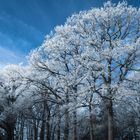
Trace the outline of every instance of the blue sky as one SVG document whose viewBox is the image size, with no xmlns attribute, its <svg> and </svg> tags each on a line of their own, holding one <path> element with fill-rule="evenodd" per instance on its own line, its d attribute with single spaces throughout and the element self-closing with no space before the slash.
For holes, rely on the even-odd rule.
<svg viewBox="0 0 140 140">
<path fill-rule="evenodd" d="M 6 64 L 13 63 L 17 64 L 21 62 L 25 63 L 26 61 L 26 57 L 30 51 L 31 50 L 36 47 L 40 46 L 44 39 L 45 35 L 49 34 L 49 33 L 56 25 L 60 25 L 65 23 L 67 17 L 71 16 L 74 13 L 94 7 L 99 7 L 103 5 L 103 3 L 107 0 L 0 0 L 0 67 L 1 67 Z M 140 0 L 127 0 L 128 4 L 130 4 L 136 6 L 140 6 Z M 111 0 L 114 2 L 118 2 L 120 0 Z"/>
</svg>

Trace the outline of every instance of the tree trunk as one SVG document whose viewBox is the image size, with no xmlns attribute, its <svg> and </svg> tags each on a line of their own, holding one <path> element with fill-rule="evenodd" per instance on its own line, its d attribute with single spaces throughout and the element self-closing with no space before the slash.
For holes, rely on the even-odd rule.
<svg viewBox="0 0 140 140">
<path fill-rule="evenodd" d="M 93 121 L 92 112 L 92 108 L 90 104 L 89 107 L 89 113 L 90 119 L 89 117 L 90 121 L 89 120 L 90 124 L 90 140 L 93 140 L 94 138 L 93 125 Z"/>
<path fill-rule="evenodd" d="M 58 112 L 57 117 L 57 124 L 58 122 L 57 127 L 57 140 L 60 140 L 60 131 L 61 117 L 60 110 L 60 106 L 61 105 L 57 104 L 57 114 Z"/>
<path fill-rule="evenodd" d="M 77 104 L 77 86 L 76 84 L 73 88 L 74 96 L 74 100 L 73 98 L 74 102 L 74 106 L 73 117 L 73 126 L 74 124 L 73 129 L 73 140 L 77 140 L 77 106 L 76 108 Z"/>
<path fill-rule="evenodd" d="M 73 113 L 73 119 L 74 123 L 73 134 L 73 140 L 77 140 L 77 113 L 75 108 L 75 111 Z"/>
<path fill-rule="evenodd" d="M 47 113 L 47 120 L 46 125 L 47 137 L 46 135 L 47 140 L 50 140 L 51 138 L 50 124 L 50 110 L 48 104 L 46 104 L 46 107 L 47 111 L 46 109 Z"/>
<path fill-rule="evenodd" d="M 5 131 L 7 132 L 7 139 L 10 140 L 14 140 L 14 132 L 16 121 L 16 116 L 12 115 L 14 114 L 9 114 L 6 119 L 5 122 L 6 127 Z"/>
<path fill-rule="evenodd" d="M 69 110 L 68 106 L 66 107 L 65 112 L 65 122 L 64 135 L 64 140 L 68 140 L 69 134 Z M 68 91 L 66 94 L 66 101 L 67 105 L 68 105 L 69 101 Z"/>
<path fill-rule="evenodd" d="M 112 78 L 112 72 L 111 74 L 112 70 L 111 69 L 112 59 L 110 59 L 112 58 L 108 59 L 108 76 L 106 81 L 108 82 L 106 83 L 108 96 L 109 98 L 107 102 L 108 103 L 107 107 L 108 119 L 108 140 L 113 140 L 113 136 L 114 138 L 113 133 L 113 109 L 112 94 L 111 88 Z M 111 44 L 110 45 L 111 47 Z"/>
<path fill-rule="evenodd" d="M 109 101 L 108 110 L 107 109 L 108 113 L 108 140 L 113 140 L 114 139 L 113 136 L 113 111 L 112 104 L 112 100 Z"/>
<path fill-rule="evenodd" d="M 24 120 L 22 118 L 21 123 L 19 136 L 19 140 L 23 140 L 24 132 Z"/>
<path fill-rule="evenodd" d="M 68 110 L 65 115 L 65 122 L 64 135 L 64 140 L 68 140 L 69 134 L 69 117 Z"/>
<path fill-rule="evenodd" d="M 14 130 L 12 126 L 8 126 L 7 131 L 7 140 L 14 140 Z"/>
<path fill-rule="evenodd" d="M 37 122 L 38 121 L 34 120 L 34 140 L 37 140 L 38 134 L 38 129 L 37 126 L 38 128 Z"/>
<path fill-rule="evenodd" d="M 40 140 L 44 140 L 44 136 L 45 130 L 44 132 L 45 128 L 45 124 L 43 119 L 41 126 L 40 135 Z"/>
<path fill-rule="evenodd" d="M 45 125 L 46 115 L 46 104 L 44 100 L 43 105 L 44 108 L 43 109 L 42 121 L 40 133 L 40 140 L 44 140 L 45 129 Z"/>
</svg>

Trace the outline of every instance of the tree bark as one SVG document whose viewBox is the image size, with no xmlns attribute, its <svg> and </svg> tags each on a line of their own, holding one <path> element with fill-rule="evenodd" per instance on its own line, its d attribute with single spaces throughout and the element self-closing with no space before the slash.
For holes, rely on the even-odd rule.
<svg viewBox="0 0 140 140">
<path fill-rule="evenodd" d="M 89 120 L 90 124 L 90 140 L 93 140 L 94 138 L 93 125 L 93 121 L 92 112 L 92 108 L 90 104 L 89 107 L 89 113 L 90 119 L 89 117 L 90 121 Z"/>
<path fill-rule="evenodd" d="M 45 129 L 45 125 L 46 115 L 46 104 L 44 100 L 43 105 L 44 108 L 43 109 L 42 121 L 40 133 L 40 140 L 44 140 Z"/>
<path fill-rule="evenodd" d="M 65 122 L 64 135 L 64 140 L 68 140 L 69 134 L 69 110 L 68 106 L 67 106 L 65 110 Z M 68 91 L 66 94 L 66 104 L 68 105 L 69 101 Z"/>
<path fill-rule="evenodd" d="M 73 129 L 73 140 L 77 140 L 77 106 L 76 108 L 77 104 L 77 86 L 76 84 L 73 88 L 74 94 L 74 100 L 73 98 L 74 102 L 74 106 L 73 117 L 73 126 L 74 124 Z"/>
<path fill-rule="evenodd" d="M 74 123 L 73 134 L 73 140 L 77 140 L 77 115 L 76 108 L 73 113 L 73 119 Z"/>
<path fill-rule="evenodd" d="M 57 140 L 60 140 L 60 130 L 61 118 L 60 110 L 60 106 L 61 105 L 57 104 L 57 114 L 58 112 L 57 119 L 57 124 L 58 122 L 57 127 Z"/>
<path fill-rule="evenodd" d="M 114 139 L 113 136 L 113 111 L 112 104 L 112 100 L 110 100 L 109 103 L 107 110 L 108 112 L 108 140 L 113 140 Z"/>
<path fill-rule="evenodd" d="M 36 120 L 34 120 L 34 140 L 37 140 L 38 134 L 38 127 L 37 129 L 38 126 Z"/>
<path fill-rule="evenodd" d="M 14 140 L 14 132 L 16 121 L 16 116 L 12 115 L 14 114 L 9 114 L 6 119 L 5 122 L 6 128 L 5 126 L 6 129 L 5 130 L 7 134 L 7 139 L 10 140 Z"/>
<path fill-rule="evenodd" d="M 47 120 L 46 125 L 47 137 L 46 135 L 47 140 L 50 140 L 51 139 L 51 135 L 50 124 L 50 110 L 48 104 L 46 104 L 47 114 Z"/>
<path fill-rule="evenodd" d="M 6 131 L 7 133 L 7 139 L 10 140 L 14 140 L 14 125 L 13 127 L 10 123 L 9 125 L 8 123 Z"/>
</svg>

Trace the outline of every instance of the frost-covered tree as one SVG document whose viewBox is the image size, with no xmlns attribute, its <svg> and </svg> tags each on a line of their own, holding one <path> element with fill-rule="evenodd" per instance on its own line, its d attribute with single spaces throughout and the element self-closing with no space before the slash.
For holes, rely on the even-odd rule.
<svg viewBox="0 0 140 140">
<path fill-rule="evenodd" d="M 41 53 L 33 53 L 32 58 L 34 57 L 33 63 L 36 68 L 46 71 L 53 75 L 60 76 L 59 81 L 62 87 L 67 89 L 74 78 L 73 78 L 75 66 L 77 71 L 76 79 L 84 78 L 84 82 L 83 87 L 88 90 L 89 88 L 92 89 L 92 92 L 96 93 L 104 100 L 104 104 L 106 109 L 108 121 L 108 140 L 113 140 L 113 99 L 114 101 L 117 93 L 118 93 L 118 89 L 124 81 L 128 80 L 130 74 L 134 71 L 138 71 L 139 61 L 139 54 L 140 32 L 140 10 L 131 6 L 128 6 L 125 2 L 115 5 L 110 2 L 106 2 L 102 8 L 94 8 L 88 11 L 84 11 L 74 15 L 68 18 L 64 26 L 60 26 L 56 27 L 54 34 L 47 38 L 42 46 L 37 50 Z M 73 61 L 76 61 L 77 65 L 73 65 L 76 63 Z M 74 85 L 78 82 L 74 81 Z M 64 76 L 66 80 L 64 81 L 63 79 Z M 68 82 L 68 85 L 63 85 Z M 90 78 L 95 79 L 91 81 Z M 88 87 L 87 84 L 88 80 L 89 82 Z M 82 89 L 80 92 L 83 93 Z M 63 80 L 64 82 L 60 81 Z"/>
<path fill-rule="evenodd" d="M 19 113 L 21 109 L 22 101 L 22 97 L 23 89 L 24 85 L 21 79 L 21 75 L 20 75 L 23 71 L 23 69 L 19 66 L 14 65 L 10 65 L 8 66 L 7 66 L 0 71 L 0 77 L 1 77 L 0 81 L 1 85 L 0 88 L 0 104 L 2 108 L 1 110 L 2 110 L 0 118 L 0 129 L 1 127 L 4 131 L 4 135 L 2 136 L 6 138 L 6 139 L 13 140 L 14 138 L 14 132 L 16 128 L 16 123 L 18 116 Z"/>
<path fill-rule="evenodd" d="M 140 9 L 130 6 L 125 2 L 114 4 L 110 2 L 106 2 L 103 7 L 80 12 L 68 18 L 64 25 L 58 26 L 46 38 L 42 45 L 38 48 L 32 51 L 29 56 L 29 66 L 24 66 L 8 65 L 0 71 L 0 139 L 17 140 L 72 140 L 97 140 L 102 139 L 115 140 L 136 140 L 140 138 L 140 97 L 139 95 L 140 77 Z"/>
<path fill-rule="evenodd" d="M 57 32 L 67 32 L 67 34 L 70 42 L 74 42 L 74 40 L 77 40 L 77 44 L 84 50 L 82 55 L 83 61 L 89 70 L 89 71 L 99 73 L 98 80 L 97 84 L 101 83 L 101 89 L 97 91 L 105 100 L 105 103 L 108 114 L 108 138 L 109 140 L 113 139 L 113 101 L 117 92 L 119 86 L 127 79 L 129 74 L 134 71 L 138 70 L 137 68 L 139 64 L 139 45 L 140 41 L 139 37 L 140 33 L 140 26 L 139 22 L 140 12 L 138 9 L 132 7 L 128 7 L 126 3 L 121 3 L 116 6 L 109 2 L 104 5 L 104 7 L 100 9 L 94 9 L 84 12 L 82 12 L 69 18 L 64 26 L 58 28 Z"/>
<path fill-rule="evenodd" d="M 78 97 L 81 91 L 81 85 L 83 85 L 83 80 L 86 76 L 82 68 L 82 66 L 80 60 L 81 50 L 77 47 L 76 49 L 74 45 L 75 44 L 68 43 L 70 44 L 65 45 L 65 41 L 64 43 L 63 40 L 66 41 L 65 34 L 66 33 L 62 34 L 57 34 L 51 38 L 48 38 L 46 42 L 40 48 L 32 52 L 30 59 L 30 62 L 36 71 L 41 72 L 46 75 L 43 75 L 42 80 L 44 79 L 46 81 L 47 78 L 50 83 L 50 84 L 48 88 L 51 87 L 55 92 L 56 100 L 62 104 L 63 104 L 65 112 L 65 120 L 64 139 L 68 139 L 69 135 L 69 127 L 70 129 L 69 122 L 69 111 L 72 110 L 73 114 L 73 135 L 73 139 L 77 140 L 77 107 L 81 105 L 77 102 L 80 102 L 79 97 Z M 45 79 L 43 78 L 48 77 Z"/>
</svg>

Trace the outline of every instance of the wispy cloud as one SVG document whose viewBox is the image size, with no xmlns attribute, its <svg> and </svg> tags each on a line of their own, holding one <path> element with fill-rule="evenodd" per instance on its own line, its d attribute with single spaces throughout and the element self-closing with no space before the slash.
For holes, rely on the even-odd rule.
<svg viewBox="0 0 140 140">
<path fill-rule="evenodd" d="M 36 42 L 40 42 L 38 40 L 41 35 L 41 37 L 43 36 L 40 31 L 39 32 L 36 28 L 25 23 L 21 20 L 13 17 L 5 13 L 4 12 L 1 16 L 0 14 L 0 26 L 1 24 L 0 33 L 0 67 L 2 67 L 7 64 L 13 63 L 15 64 L 22 63 L 20 62 L 26 63 L 26 55 L 28 55 L 29 51 L 34 48 L 38 46 L 36 45 L 41 45 L 36 43 Z M 4 28 L 4 23 L 7 28 Z"/>
<path fill-rule="evenodd" d="M 20 54 L 5 48 L 1 46 L 0 47 L 0 67 L 1 67 L 7 64 L 13 63 L 14 64 L 18 64 L 25 61 L 25 60 L 22 55 L 23 54 Z"/>
<path fill-rule="evenodd" d="M 31 46 L 30 42 L 28 42 L 28 41 L 21 38 L 16 39 L 18 40 L 12 40 L 14 39 L 10 38 L 11 37 L 0 32 L 0 67 L 2 67 L 8 64 L 17 64 L 22 63 L 20 62 L 26 63 L 26 55 L 28 55 L 28 50 L 27 52 L 23 50 L 25 49 L 25 50 Z"/>
<path fill-rule="evenodd" d="M 12 15 L 5 13 L 7 12 L 2 12 L 0 15 L 0 19 L 1 23 L 6 24 L 4 25 L 8 27 L 7 30 L 8 31 L 10 30 L 11 33 L 13 30 L 14 35 L 18 35 L 20 37 L 25 37 L 27 40 L 30 36 L 33 40 L 34 39 L 38 40 L 39 36 L 43 36 L 44 34 L 35 27 L 32 25 L 28 24 L 24 21 L 23 20 L 16 17 Z M 25 35 L 26 33 L 26 37 Z"/>
</svg>

